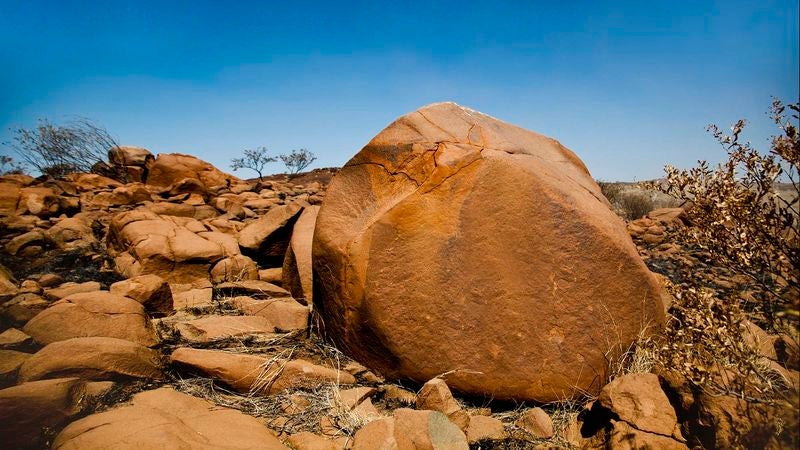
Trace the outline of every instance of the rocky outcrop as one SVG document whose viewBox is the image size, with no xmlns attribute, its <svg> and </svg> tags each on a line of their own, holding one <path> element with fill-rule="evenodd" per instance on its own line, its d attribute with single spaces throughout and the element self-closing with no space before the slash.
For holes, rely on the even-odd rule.
<svg viewBox="0 0 800 450">
<path fill-rule="evenodd" d="M 393 122 L 352 158 L 332 181 L 317 220 L 313 246 L 315 301 L 328 335 L 357 360 L 389 377 L 424 381 L 444 372 L 449 386 L 467 393 L 503 398 L 555 401 L 582 392 L 598 392 L 606 368 L 607 352 L 616 345 L 628 346 L 646 326 L 656 327 L 665 320 L 659 285 L 640 259 L 624 227 L 577 156 L 556 141 L 451 103 L 430 105 Z"/>
<path fill-rule="evenodd" d="M 150 274 L 156 274 L 173 283 L 191 283 L 201 280 L 207 281 L 212 264 L 226 257 L 238 254 L 239 250 L 234 241 L 225 234 L 211 231 L 198 220 L 191 218 L 160 215 L 150 211 L 141 209 L 117 214 L 111 221 L 108 238 L 109 252 L 115 259 L 117 271 L 127 277 Z"/>
</svg>

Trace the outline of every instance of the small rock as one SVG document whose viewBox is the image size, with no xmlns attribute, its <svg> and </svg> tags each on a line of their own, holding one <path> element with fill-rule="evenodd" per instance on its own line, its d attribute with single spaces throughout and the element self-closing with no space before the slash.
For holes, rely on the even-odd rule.
<svg viewBox="0 0 800 450">
<path fill-rule="evenodd" d="M 291 297 L 291 294 L 286 290 L 270 283 L 258 280 L 244 280 L 236 282 L 226 282 L 215 285 L 215 291 L 220 293 L 221 295 L 230 297 L 243 295 L 255 298 L 280 298 Z"/>
<path fill-rule="evenodd" d="M 542 409 L 537 407 L 536 407 L 527 411 L 517 420 L 516 424 L 530 434 L 535 437 L 546 439 L 550 438 L 554 436 L 554 431 L 552 421 L 549 415 Z"/>
<path fill-rule="evenodd" d="M 338 402 L 348 411 L 354 408 L 364 400 L 372 396 L 376 391 L 376 389 L 371 387 L 359 387 L 351 389 L 341 390 L 337 391 L 338 398 Z"/>
<path fill-rule="evenodd" d="M 275 285 L 281 286 L 282 280 L 282 268 L 270 268 L 266 269 L 259 270 L 259 274 L 258 279 L 262 281 L 268 282 Z"/>
<path fill-rule="evenodd" d="M 248 257 L 243 255 L 235 255 L 223 259 L 216 263 L 211 270 L 210 275 L 212 283 L 233 282 L 237 282 L 245 280 L 258 280 L 258 270 L 254 261 Z"/>
<path fill-rule="evenodd" d="M 470 420 L 469 425 L 466 431 L 467 439 L 470 444 L 485 440 L 503 440 L 506 436 L 503 424 L 501 421 L 492 417 L 484 416 L 473 416 Z"/>
<path fill-rule="evenodd" d="M 445 381 L 440 378 L 434 378 L 425 383 L 417 395 L 416 405 L 417 409 L 438 411 L 443 413 L 454 423 L 459 426 L 462 430 L 466 430 L 469 424 L 470 418 L 467 413 L 455 399 Z"/>
<path fill-rule="evenodd" d="M 639 430 L 669 436 L 680 436 L 676 414 L 666 395 L 661 388 L 658 376 L 650 373 L 631 373 L 615 379 L 601 390 L 598 400 L 599 404 L 614 413 L 622 421 L 626 422 Z"/>
<path fill-rule="evenodd" d="M 187 348 L 178 348 L 170 356 L 172 363 L 182 367 L 200 371 L 205 375 L 223 382 L 239 392 L 272 395 L 288 389 L 316 387 L 321 383 L 353 384 L 356 380 L 347 373 L 314 364 L 301 359 L 291 360 L 272 360 L 261 356 L 238 354 L 215 350 L 206 350 Z"/>
<path fill-rule="evenodd" d="M 383 393 L 383 399 L 389 401 L 396 402 L 405 405 L 415 405 L 417 397 L 415 393 L 411 391 L 396 385 L 383 385 L 381 389 Z"/>
<path fill-rule="evenodd" d="M 148 275 L 142 275 L 114 283 L 110 287 L 110 293 L 127 297 L 133 299 L 143 305 L 150 314 L 155 317 L 167 316 L 173 312 L 173 296 L 169 285 L 164 279 L 157 275 L 152 274 Z"/>
<path fill-rule="evenodd" d="M 33 344 L 33 340 L 31 336 L 15 328 L 10 328 L 0 334 L 0 349 L 13 350 L 17 350 L 31 348 Z"/>
<path fill-rule="evenodd" d="M 4 387 L 15 384 L 18 370 L 23 363 L 33 356 L 31 354 L 10 350 L 0 350 L 0 386 Z"/>
<path fill-rule="evenodd" d="M 300 432 L 292 435 L 286 440 L 292 448 L 296 450 L 342 450 L 346 447 L 339 442 L 308 432 Z"/>
</svg>

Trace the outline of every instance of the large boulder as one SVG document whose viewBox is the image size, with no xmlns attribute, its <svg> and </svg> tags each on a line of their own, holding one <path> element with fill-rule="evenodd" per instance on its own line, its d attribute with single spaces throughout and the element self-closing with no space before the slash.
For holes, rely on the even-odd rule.
<svg viewBox="0 0 800 450">
<path fill-rule="evenodd" d="M 231 182 L 240 180 L 234 176 L 224 173 L 212 165 L 193 156 L 178 153 L 168 154 L 160 153 L 149 169 L 146 182 L 149 185 L 161 188 L 168 188 L 187 179 L 192 179 L 197 181 L 207 189 L 218 187 L 224 187 Z"/>
<path fill-rule="evenodd" d="M 224 448 L 277 450 L 286 448 L 259 420 L 232 409 L 223 408 L 201 399 L 180 393 L 168 387 L 136 394 L 128 404 L 86 417 L 69 425 L 56 437 L 52 448 L 59 450 L 81 449 L 86 450 L 96 449 L 127 448 L 152 449 L 156 448 L 191 449 L 217 449 Z"/>
<path fill-rule="evenodd" d="M 314 299 L 328 335 L 358 361 L 392 378 L 408 378 L 421 383 L 445 372 L 448 386 L 463 392 L 500 398 L 549 402 L 585 392 L 597 393 L 607 368 L 608 352 L 628 346 L 647 326 L 657 327 L 665 320 L 659 284 L 641 260 L 625 228 L 578 157 L 557 141 L 451 103 L 433 104 L 396 120 L 364 147 L 331 182 L 316 223 L 313 247 Z"/>
<path fill-rule="evenodd" d="M 110 162 L 117 165 L 128 166 L 145 166 L 150 164 L 154 161 L 154 157 L 150 151 L 142 147 L 130 146 L 115 146 L 108 150 L 108 157 Z"/>
</svg>

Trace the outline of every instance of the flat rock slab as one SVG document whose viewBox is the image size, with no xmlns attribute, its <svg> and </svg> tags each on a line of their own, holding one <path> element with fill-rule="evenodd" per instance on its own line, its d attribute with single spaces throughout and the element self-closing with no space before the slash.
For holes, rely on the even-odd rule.
<svg viewBox="0 0 800 450">
<path fill-rule="evenodd" d="M 116 448 L 127 448 L 150 449 L 154 448 L 193 449 L 287 449 L 268 428 L 256 419 L 233 409 L 223 408 L 201 399 L 180 393 L 168 387 L 136 394 L 128 404 L 100 413 L 88 416 L 69 425 L 55 438 L 52 448 L 60 450 L 102 450 Z"/>
<path fill-rule="evenodd" d="M 237 296 L 244 295 L 256 298 L 275 298 L 290 297 L 291 295 L 289 291 L 281 287 L 265 281 L 257 280 L 244 280 L 235 282 L 226 282 L 218 284 L 214 287 L 215 291 L 224 296 Z"/>
<path fill-rule="evenodd" d="M 160 369 L 161 361 L 160 354 L 154 350 L 126 340 L 104 337 L 88 337 L 84 338 L 76 338 L 55 342 L 46 346 L 23 363 L 19 369 L 18 382 L 24 382 L 50 378 L 75 376 L 85 379 L 110 380 L 136 378 L 149 379 L 163 379 L 163 374 Z"/>
<path fill-rule="evenodd" d="M 29 321 L 22 330 L 29 335 L 37 342 L 44 345 L 63 340 L 79 337 L 108 337 L 124 339 L 146 346 L 152 346 L 158 343 L 158 339 L 143 305 L 133 299 L 104 291 L 96 291 L 70 295 L 56 302 Z"/>
<path fill-rule="evenodd" d="M 267 336 L 277 333 L 275 325 L 269 318 L 257 316 L 211 316 L 193 320 L 175 323 L 175 328 L 183 339 L 192 343 L 207 343 L 222 339 L 250 336 L 254 335 Z"/>
<path fill-rule="evenodd" d="M 288 389 L 317 387 L 323 383 L 353 384 L 356 380 L 353 376 L 345 372 L 311 363 L 302 359 L 290 360 L 273 359 L 261 356 L 231 353 L 223 351 L 186 348 L 178 348 L 171 356 L 171 362 L 179 367 L 200 372 L 205 375 L 226 384 L 239 392 L 269 395 L 276 394 Z"/>
<path fill-rule="evenodd" d="M 305 329 L 308 323 L 310 311 L 308 307 L 301 304 L 296 301 L 291 297 L 259 300 L 246 296 L 238 296 L 231 299 L 231 304 L 239 310 L 248 315 L 264 317 L 270 320 L 276 329 L 286 332 Z"/>
</svg>

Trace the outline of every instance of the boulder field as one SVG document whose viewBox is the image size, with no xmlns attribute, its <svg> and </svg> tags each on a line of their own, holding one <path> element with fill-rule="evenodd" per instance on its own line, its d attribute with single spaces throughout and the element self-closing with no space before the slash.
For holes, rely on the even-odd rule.
<svg viewBox="0 0 800 450">
<path fill-rule="evenodd" d="M 317 220 L 313 243 L 314 299 L 326 333 L 350 356 L 387 377 L 423 381 L 444 374 L 449 385 L 461 392 L 501 399 L 556 401 L 582 392 L 597 393 L 606 374 L 608 353 L 627 347 L 641 332 L 661 326 L 665 316 L 661 287 L 642 261 L 625 228 L 578 157 L 556 141 L 453 103 L 438 103 L 421 108 L 396 120 L 371 140 L 332 180 Z"/>
<path fill-rule="evenodd" d="M 93 172 L 53 179 L 16 175 L 0 176 L 0 447 L 7 449 L 203 448 L 312 450 L 554 448 L 794 448 L 785 437 L 798 418 L 731 395 L 710 395 L 670 367 L 648 366 L 647 356 L 628 351 L 637 364 L 606 365 L 641 334 L 657 330 L 665 316 L 660 283 L 698 277 L 725 296 L 747 292 L 747 282 L 714 266 L 699 250 L 683 248 L 674 237 L 691 224 L 682 208 L 659 209 L 626 224 L 616 217 L 578 157 L 555 141 L 451 103 L 431 105 L 397 119 L 341 169 L 319 169 L 295 176 L 273 175 L 258 181 L 237 179 L 190 155 L 152 154 L 142 147 L 114 147 Z M 742 343 L 755 347 L 774 381 L 796 392 L 799 349 L 791 335 L 771 335 L 748 321 Z"/>
</svg>

